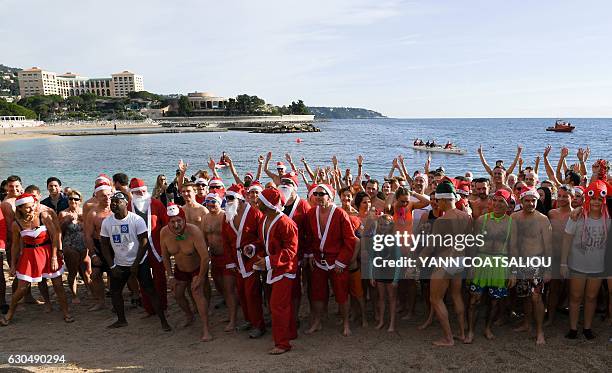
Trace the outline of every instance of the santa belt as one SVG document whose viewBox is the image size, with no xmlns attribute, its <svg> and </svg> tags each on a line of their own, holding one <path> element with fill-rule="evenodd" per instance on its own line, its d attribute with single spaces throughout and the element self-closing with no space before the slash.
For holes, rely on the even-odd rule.
<svg viewBox="0 0 612 373">
<path fill-rule="evenodd" d="M 36 248 L 46 246 L 52 243 L 50 241 L 46 241 L 40 244 L 25 244 L 24 243 L 23 248 Z"/>
</svg>

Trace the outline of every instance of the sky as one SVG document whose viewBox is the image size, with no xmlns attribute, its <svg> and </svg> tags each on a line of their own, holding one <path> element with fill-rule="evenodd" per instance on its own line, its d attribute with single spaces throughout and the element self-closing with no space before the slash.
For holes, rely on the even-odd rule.
<svg viewBox="0 0 612 373">
<path fill-rule="evenodd" d="M 23 68 L 35 66 L 59 73 L 70 71 L 89 77 L 104 77 L 126 69 L 144 76 L 145 90 L 156 93 L 212 92 L 229 98 L 244 93 L 258 96 L 273 104 L 282 105 L 301 98 L 309 106 L 344 106 L 368 108 L 396 118 L 487 117 L 612 117 L 612 21 L 612 1 L 486 1 L 317 0 L 203 1 L 32 0 L 23 5 L 23 0 L 0 0 L 0 64 Z"/>
</svg>

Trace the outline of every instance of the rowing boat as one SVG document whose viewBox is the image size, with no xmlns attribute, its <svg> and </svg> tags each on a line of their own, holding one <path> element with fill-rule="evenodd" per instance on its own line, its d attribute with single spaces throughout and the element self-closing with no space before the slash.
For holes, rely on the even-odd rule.
<svg viewBox="0 0 612 373">
<path fill-rule="evenodd" d="M 446 149 L 440 146 L 432 147 L 411 145 L 409 147 L 415 150 L 430 152 L 435 152 L 442 153 L 459 155 L 463 155 L 467 153 L 467 151 L 466 150 L 454 147 L 449 149 Z"/>
</svg>

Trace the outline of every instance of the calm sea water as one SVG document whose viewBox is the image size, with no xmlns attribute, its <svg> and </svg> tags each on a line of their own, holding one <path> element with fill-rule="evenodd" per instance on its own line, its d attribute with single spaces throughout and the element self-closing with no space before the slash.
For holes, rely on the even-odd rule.
<svg viewBox="0 0 612 373">
<path fill-rule="evenodd" d="M 612 119 L 568 119 L 578 128 L 571 134 L 545 132 L 545 127 L 553 124 L 555 119 L 379 119 L 375 120 L 337 120 L 318 124 L 323 131 L 319 133 L 289 134 L 253 134 L 242 132 L 134 135 L 126 136 L 67 137 L 21 140 L 0 143 L 0 178 L 13 174 L 20 175 L 25 185 L 36 184 L 44 190 L 46 177 L 57 176 L 65 183 L 89 194 L 93 188 L 93 181 L 100 172 L 110 174 L 123 171 L 131 177 L 141 177 L 152 187 L 158 173 L 173 177 L 180 157 L 189 163 L 192 172 L 200 168 L 205 169 L 209 155 L 218 160 L 222 151 L 230 153 L 240 174 L 249 171 L 256 172 L 258 155 L 273 151 L 273 161 L 283 160 L 286 152 L 291 153 L 296 163 L 303 155 L 312 166 L 330 164 L 331 155 L 336 154 L 343 169 L 349 167 L 356 171 L 356 158 L 360 153 L 365 157 L 364 171 L 380 179 L 388 173 L 393 158 L 399 154 L 404 154 L 409 171 L 423 167 L 427 154 L 408 148 L 414 138 L 433 139 L 440 143 L 449 140 L 469 151 L 465 156 L 432 153 L 432 167 L 444 166 L 450 175 L 463 174 L 467 169 L 481 176 L 484 172 L 475 149 L 482 143 L 488 162 L 493 165 L 496 159 L 504 159 L 507 166 L 512 162 L 518 144 L 523 145 L 526 165 L 534 164 L 535 155 L 540 154 L 548 143 L 554 147 L 551 161 L 556 165 L 560 148 L 565 145 L 571 149 L 570 163 L 576 160 L 575 151 L 581 146 L 590 146 L 592 159 L 601 158 L 612 159 L 612 152 L 610 138 Z M 222 177 L 231 181 L 230 171 L 221 171 Z M 540 175 L 546 177 L 542 165 Z M 303 143 L 295 142 L 299 136 Z"/>
</svg>

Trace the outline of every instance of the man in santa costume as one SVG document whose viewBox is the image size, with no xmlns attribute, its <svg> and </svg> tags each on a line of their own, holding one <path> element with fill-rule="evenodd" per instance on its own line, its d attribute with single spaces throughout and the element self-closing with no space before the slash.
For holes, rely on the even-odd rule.
<svg viewBox="0 0 612 373">
<path fill-rule="evenodd" d="M 250 203 L 253 207 L 257 207 L 258 199 L 259 195 L 263 190 L 264 189 L 262 184 L 257 180 L 256 180 L 252 182 L 252 184 L 246 189 L 247 193 L 247 194 L 246 198 L 248 203 Z"/>
<path fill-rule="evenodd" d="M 294 314 L 295 320 L 298 321 L 298 314 L 302 295 L 301 276 L 303 264 L 304 251 L 307 240 L 308 222 L 306 216 L 311 207 L 309 203 L 304 199 L 300 198 L 297 193 L 298 183 L 298 175 L 292 171 L 281 176 L 281 184 L 278 188 L 285 201 L 283 213 L 295 222 L 298 229 L 298 250 L 297 255 L 298 261 L 298 265 L 296 269 L 296 278 L 293 282 L 293 289 L 292 293 Z"/>
<path fill-rule="evenodd" d="M 268 352 L 275 355 L 285 353 L 291 349 L 290 340 L 297 338 L 296 323 L 294 317 L 292 297 L 293 291 L 293 284 L 296 280 L 298 240 L 298 228 L 294 221 L 283 213 L 284 197 L 277 189 L 266 189 L 259 195 L 259 210 L 265 215 L 259 226 L 259 238 L 265 249 L 264 256 L 257 255 L 257 259 L 254 264 L 254 268 L 267 271 L 266 280 L 267 284 L 271 285 L 270 306 L 272 321 L 272 331 L 275 347 Z"/>
<path fill-rule="evenodd" d="M 351 334 L 349 322 L 349 306 L 348 299 L 349 273 L 347 268 L 350 263 L 357 240 L 348 215 L 344 210 L 337 208 L 333 201 L 335 192 L 332 186 L 327 184 L 317 184 L 312 193 L 317 203 L 316 207 L 311 208 L 307 215 L 309 231 L 311 232 L 306 254 L 309 258 L 311 270 L 311 300 L 313 304 L 313 310 L 312 325 L 306 333 L 310 334 L 321 329 L 321 316 L 324 306 L 328 299 L 328 282 L 331 280 L 336 301 L 339 306 L 343 319 L 343 335 L 347 336 Z"/>
<path fill-rule="evenodd" d="M 225 210 L 225 219 L 222 230 L 224 254 L 230 259 L 230 263 L 225 267 L 235 269 L 237 273 L 236 282 L 240 303 L 246 320 L 251 324 L 252 329 L 249 334 L 249 338 L 257 338 L 263 335 L 265 331 L 262 304 L 262 289 L 260 277 L 254 272 L 253 264 L 256 260 L 256 244 L 258 240 L 258 225 L 262 217 L 262 213 L 245 201 L 244 188 L 238 184 L 233 184 L 226 192 L 225 197 L 227 202 Z M 260 254 L 263 252 L 260 247 Z"/>
<path fill-rule="evenodd" d="M 167 308 L 167 285 L 160 244 L 160 231 L 167 223 L 168 218 L 165 207 L 162 202 L 154 198 L 148 193 L 148 189 L 143 180 L 136 178 L 132 178 L 129 184 L 130 191 L 132 195 L 131 203 L 128 206 L 128 210 L 133 212 L 143 218 L 147 225 L 150 250 L 147 260 L 151 268 L 156 291 L 160 296 L 160 309 L 164 312 Z M 154 311 L 149 297 L 143 289 L 140 289 L 143 306 L 148 315 L 154 315 Z"/>
</svg>

